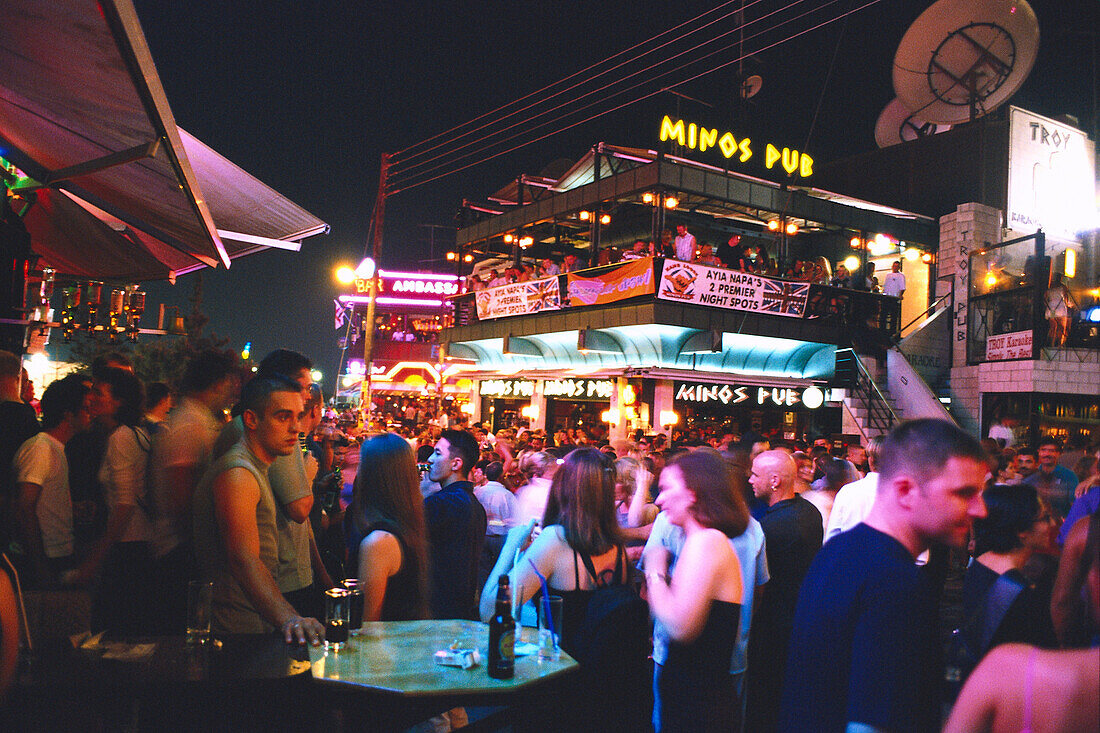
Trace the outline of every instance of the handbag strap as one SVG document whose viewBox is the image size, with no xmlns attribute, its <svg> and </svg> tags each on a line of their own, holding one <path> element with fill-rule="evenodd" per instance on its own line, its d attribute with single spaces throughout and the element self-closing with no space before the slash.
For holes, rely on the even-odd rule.
<svg viewBox="0 0 1100 733">
<path fill-rule="evenodd" d="M 1022 591 L 1029 585 L 1018 571 L 1012 570 L 1000 575 L 987 591 L 984 604 L 977 609 L 966 625 L 968 639 L 979 642 L 975 650 L 975 658 L 980 658 L 988 650 L 997 631 L 1011 607 Z"/>
</svg>

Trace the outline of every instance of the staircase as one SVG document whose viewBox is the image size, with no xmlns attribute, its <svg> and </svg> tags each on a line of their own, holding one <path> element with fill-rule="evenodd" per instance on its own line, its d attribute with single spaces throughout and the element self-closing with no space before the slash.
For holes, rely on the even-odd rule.
<svg viewBox="0 0 1100 733">
<path fill-rule="evenodd" d="M 861 357 L 852 349 L 842 349 L 837 352 L 838 371 L 845 371 L 849 376 L 843 403 L 843 432 L 847 434 L 858 433 L 864 440 L 885 435 L 902 417 L 886 386 L 885 372 L 873 357 Z"/>
</svg>

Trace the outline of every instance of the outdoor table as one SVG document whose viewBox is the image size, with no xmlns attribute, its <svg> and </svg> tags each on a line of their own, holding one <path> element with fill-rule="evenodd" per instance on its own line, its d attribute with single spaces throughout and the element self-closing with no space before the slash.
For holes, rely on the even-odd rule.
<svg viewBox="0 0 1100 733">
<path fill-rule="evenodd" d="M 232 635 L 217 637 L 221 644 L 187 645 L 183 636 L 125 639 L 130 643 L 155 645 L 150 655 L 131 660 L 107 659 L 100 653 L 75 648 L 59 640 L 38 646 L 21 660 L 19 672 L 0 714 L 0 730 L 60 730 L 129 727 L 134 723 L 142 730 L 191 729 L 257 729 L 265 721 L 284 724 L 297 719 L 309 720 L 305 702 L 311 695 L 308 652 L 273 635 Z"/>
<path fill-rule="evenodd" d="M 541 728 L 540 722 L 524 714 L 546 708 L 545 701 L 565 689 L 562 684 L 579 665 L 563 651 L 559 661 L 539 660 L 536 653 L 516 658 L 514 679 L 500 680 L 489 677 L 486 668 L 488 624 L 462 620 L 427 620 L 393 622 L 367 622 L 358 636 L 351 636 L 350 648 L 335 653 L 321 648 L 310 648 L 313 677 L 324 700 L 344 706 L 353 717 L 345 722 L 357 729 L 365 725 L 380 730 L 399 730 L 457 706 L 508 706 L 514 727 Z M 449 647 L 456 638 L 470 640 L 481 654 L 481 664 L 471 669 L 437 665 L 433 656 L 436 651 Z M 521 640 L 533 642 L 537 630 L 523 627 Z"/>
</svg>

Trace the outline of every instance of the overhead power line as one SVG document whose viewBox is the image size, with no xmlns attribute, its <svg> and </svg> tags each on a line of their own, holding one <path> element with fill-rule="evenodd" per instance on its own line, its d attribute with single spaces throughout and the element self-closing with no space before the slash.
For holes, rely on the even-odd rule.
<svg viewBox="0 0 1100 733">
<path fill-rule="evenodd" d="M 611 72 L 633 60 L 623 61 L 591 78 L 584 75 L 598 67 L 659 39 L 664 36 L 677 32 L 708 15 L 716 12 L 739 0 L 726 0 L 728 1 L 672 28 L 662 32 L 644 41 L 599 61 L 564 78 L 506 104 L 423 140 L 395 153 L 395 159 L 422 155 L 448 143 L 442 142 L 420 151 L 412 152 L 415 148 L 429 143 L 505 110 L 509 107 L 518 104 L 578 77 L 582 77 L 583 81 L 555 93 L 550 98 L 557 96 L 593 79 Z M 479 127 L 459 135 L 458 139 L 524 111 L 539 102 L 535 103 L 514 111 L 502 118 L 497 118 Z M 640 55 L 646 55 L 684 37 L 678 37 Z M 741 10 L 726 14 L 712 22 L 717 22 Z M 689 31 L 688 35 L 695 33 L 711 24 Z M 753 0 L 748 6 L 754 5 L 764 0 Z"/>
<path fill-rule="evenodd" d="M 413 172 L 413 169 L 424 166 L 439 159 L 453 156 L 465 149 L 485 142 L 490 138 L 495 137 L 592 96 L 608 90 L 612 87 L 662 66 L 670 64 L 681 58 L 695 53 L 703 48 L 740 31 L 747 26 L 762 22 L 777 14 L 791 9 L 806 0 L 796 0 L 787 6 L 780 8 L 695 45 L 628 74 L 624 77 L 614 80 L 574 98 L 557 104 L 547 109 L 540 111 L 500 129 L 488 133 L 481 138 L 445 151 L 431 158 L 412 163 L 406 167 L 398 164 L 398 175 L 419 175 L 425 171 Z M 778 27 L 816 11 L 840 0 L 831 0 L 823 6 L 818 6 L 803 14 L 794 18 L 780 23 L 750 37 L 754 38 Z M 701 57 L 697 57 L 688 63 L 674 68 L 665 73 L 671 73 L 703 60 L 709 56 L 732 47 L 733 43 L 724 46 L 717 52 Z M 640 59 L 665 45 L 639 55 L 634 60 Z M 516 138 L 514 135 L 497 142 L 503 142 Z M 483 127 L 503 122 L 505 118 L 494 123 L 489 123 Z M 556 120 L 552 120 L 536 126 L 537 128 Z M 622 91 L 628 91 L 640 85 L 636 85 Z M 553 94 L 547 101 L 557 96 Z M 536 105 L 531 104 L 526 109 Z M 586 105 L 582 110 L 592 105 Z M 652 77 L 647 81 L 653 81 Z M 455 142 L 462 138 L 458 137 Z M 594 80 L 587 80 L 586 83 Z"/>
<path fill-rule="evenodd" d="M 435 168 L 410 175 L 414 180 L 418 176 L 428 175 L 432 172 L 450 166 L 458 166 L 418 180 L 395 181 L 388 193 L 393 194 L 435 181 L 512 152 L 527 145 L 535 143 L 657 95 L 670 86 L 680 86 L 739 62 L 752 55 L 771 49 L 814 31 L 879 3 L 882 0 L 869 0 L 859 6 L 747 53 L 742 53 L 738 57 L 650 92 L 598 112 L 559 128 L 470 162 L 459 166 L 462 160 L 486 151 L 484 148 L 465 154 L 451 164 L 442 164 Z M 662 73 L 662 77 L 722 52 L 731 46 L 727 46 L 688 63 Z M 537 129 L 591 107 L 593 103 L 538 125 Z M 796 20 L 824 7 L 820 6 L 793 19 L 785 20 L 780 25 Z M 639 83 L 613 94 L 617 96 L 637 88 Z M 521 136 L 517 134 L 503 140 L 497 141 L 493 145 L 500 144 Z M 764 34 L 762 32 L 751 36 L 748 40 Z M 832 0 L 829 5 L 839 0 Z"/>
</svg>

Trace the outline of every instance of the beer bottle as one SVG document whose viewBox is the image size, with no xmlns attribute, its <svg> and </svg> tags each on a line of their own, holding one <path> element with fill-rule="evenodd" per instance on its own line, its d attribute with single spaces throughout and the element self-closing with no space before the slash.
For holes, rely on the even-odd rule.
<svg viewBox="0 0 1100 733">
<path fill-rule="evenodd" d="M 498 679 L 511 679 L 514 675 L 514 646 L 516 625 L 511 611 L 511 597 L 509 579 L 508 575 L 501 575 L 499 579 L 495 613 L 489 623 L 489 634 L 487 670 L 490 677 Z"/>
</svg>

